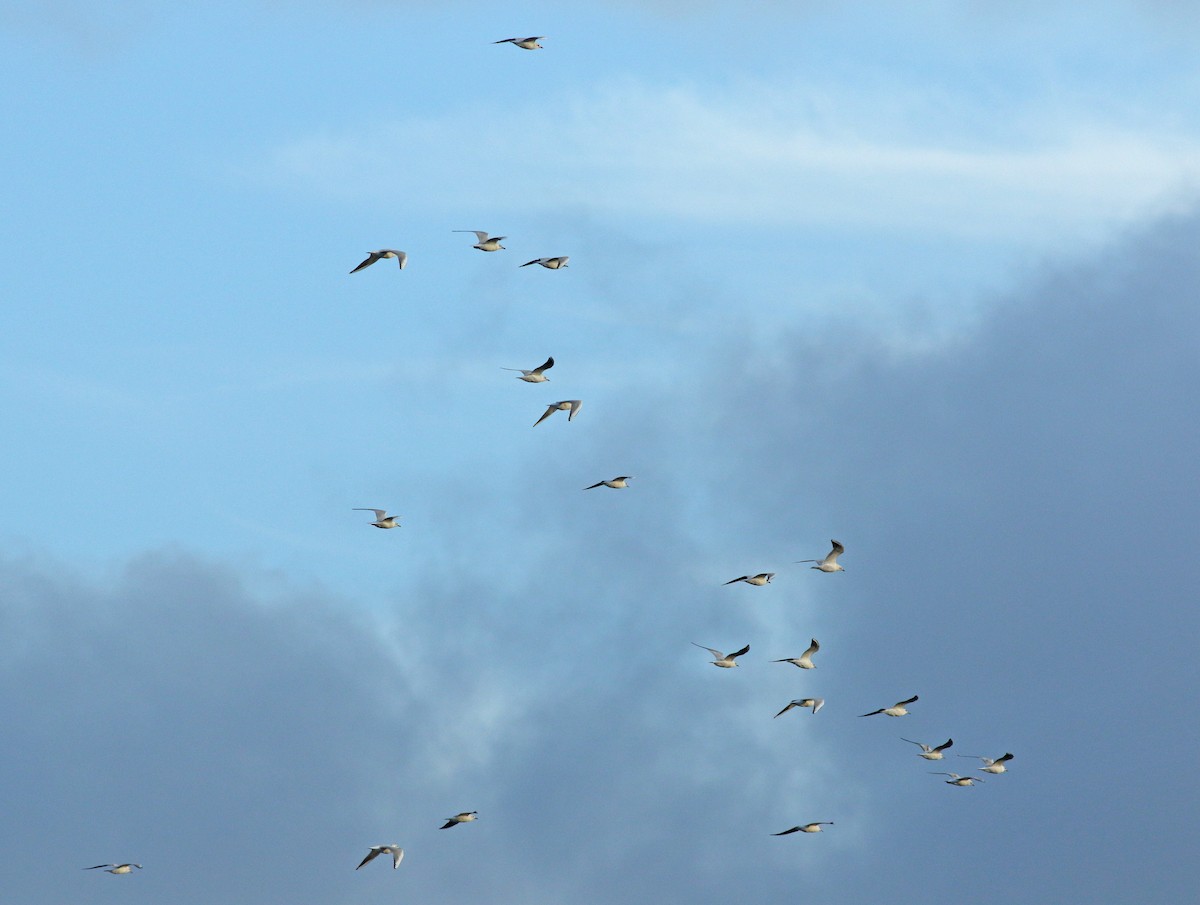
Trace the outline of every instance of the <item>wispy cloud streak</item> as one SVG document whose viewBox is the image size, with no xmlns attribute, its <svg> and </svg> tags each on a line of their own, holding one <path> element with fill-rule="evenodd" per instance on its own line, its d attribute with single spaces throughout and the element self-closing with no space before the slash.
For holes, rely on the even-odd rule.
<svg viewBox="0 0 1200 905">
<path fill-rule="evenodd" d="M 435 118 L 381 121 L 366 129 L 301 137 L 270 150 L 254 168 L 258 175 L 295 190 L 365 201 L 361 173 L 393 170 L 406 174 L 392 185 L 371 181 L 368 195 L 378 203 L 393 203 L 399 195 L 415 205 L 522 207 L 549 211 L 571 205 L 620 217 L 683 219 L 703 224 L 751 223 L 784 227 L 859 226 L 1016 241 L 1053 238 L 1065 229 L 1084 234 L 1186 206 L 1200 182 L 1200 136 L 1045 107 L 1000 111 L 1012 119 L 1011 129 L 978 118 L 967 98 L 931 97 L 893 92 L 876 101 L 869 87 L 856 94 L 807 86 L 790 90 L 745 83 L 722 95 L 625 83 L 595 89 L 590 95 L 552 99 L 534 129 L 520 110 L 461 108 Z M 475 148 L 488 147 L 486 165 L 481 165 Z"/>
</svg>

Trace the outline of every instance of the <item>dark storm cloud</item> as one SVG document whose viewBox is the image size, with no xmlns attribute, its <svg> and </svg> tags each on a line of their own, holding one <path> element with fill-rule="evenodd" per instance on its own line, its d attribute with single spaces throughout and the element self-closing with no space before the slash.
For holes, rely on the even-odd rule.
<svg viewBox="0 0 1200 905">
<path fill-rule="evenodd" d="M 907 867 L 889 888 L 892 897 L 938 900 L 969 891 L 973 901 L 1072 896 L 1105 900 L 1176 897 L 1196 882 L 1195 870 L 1161 873 L 1162 864 L 1186 859 L 1187 815 L 1198 791 L 1195 779 L 1162 783 L 1163 771 L 1176 774 L 1151 739 L 1192 751 L 1197 741 L 1196 721 L 1184 717 L 1186 690 L 1196 682 L 1195 661 L 1178 646 L 1200 629 L 1193 598 L 1198 575 L 1195 465 L 1200 451 L 1195 402 L 1200 380 L 1199 264 L 1200 218 L 1174 218 L 1116 245 L 1088 265 L 1051 267 L 995 306 L 970 339 L 937 353 L 898 358 L 862 323 L 794 334 L 773 351 L 787 366 L 754 369 L 738 389 L 720 388 L 729 406 L 759 420 L 761 431 L 735 439 L 743 465 L 728 492 L 769 525 L 796 525 L 806 555 L 820 555 L 822 539 L 834 535 L 847 544 L 845 580 L 855 599 L 829 597 L 849 627 L 858 690 L 876 689 L 871 708 L 919 690 L 925 723 L 906 719 L 903 732 L 959 739 L 958 753 L 1018 753 L 1011 775 L 988 784 L 987 794 L 1013 795 L 1005 815 L 965 826 L 970 843 L 927 846 L 928 834 L 944 836 L 952 827 L 906 823 L 894 810 L 897 843 L 877 839 L 869 859 L 883 873 L 889 858 Z M 740 360 L 763 361 L 762 348 L 742 346 L 716 372 L 730 373 Z M 1124 865 L 1115 887 L 1103 864 Z"/>
<path fill-rule="evenodd" d="M 693 357 L 697 376 L 651 401 L 625 393 L 623 413 L 599 432 L 560 462 L 542 461 L 528 493 L 579 471 L 578 459 L 618 461 L 640 481 L 581 510 L 540 496 L 537 505 L 549 526 L 588 524 L 586 540 L 540 535 L 554 593 L 579 597 L 560 630 L 574 632 L 576 692 L 531 725 L 561 727 L 529 741 L 535 750 L 560 752 L 567 764 L 538 794 L 554 813 L 603 814 L 578 840 L 603 838 L 633 901 L 671 895 L 702 900 L 712 888 L 737 888 L 750 899 L 781 895 L 804 869 L 806 886 L 854 902 L 890 898 L 1052 901 L 1070 895 L 1136 897 L 1138 888 L 1174 898 L 1195 882 L 1195 872 L 1162 869 L 1186 861 L 1187 816 L 1198 786 L 1150 753 L 1165 730 L 1183 752 L 1200 740 L 1185 703 L 1196 669 L 1178 644 L 1200 628 L 1190 596 L 1197 581 L 1194 395 L 1200 383 L 1197 244 L 1200 219 L 1174 218 L 1113 245 L 1090 262 L 1047 266 L 998 299 L 966 338 L 926 352 L 882 339 L 872 324 L 843 320 L 760 344 L 723 329 L 717 354 Z M 732 676 L 691 662 L 673 645 L 754 643 L 754 656 L 786 657 L 809 630 L 827 642 L 821 670 L 780 680 L 752 658 Z M 1011 772 L 971 791 L 941 787 L 900 735 L 935 743 L 955 736 L 953 755 L 1017 753 Z M 839 834 L 816 867 L 798 851 L 790 869 L 754 836 L 772 816 L 836 820 Z M 817 689 L 831 701 L 802 737 L 771 735 L 759 709 Z M 825 554 L 830 536 L 847 543 L 846 575 L 822 576 L 790 561 Z M 705 584 L 782 563 L 774 586 L 718 590 Z M 922 698 L 905 721 L 849 719 L 915 693 Z M 980 764 L 952 756 L 941 768 L 966 773 Z M 1125 865 L 1115 888 L 1103 865 Z"/>
<path fill-rule="evenodd" d="M 8 561 L 2 566 L 5 605 L 0 618 L 4 723 L 8 742 L 6 812 L 7 869 L 14 900 L 33 902 L 81 898 L 94 880 L 133 881 L 129 894 L 199 901 L 224 884 L 254 892 L 249 897 L 294 896 L 320 883 L 330 866 L 414 822 L 373 804 L 375 798 L 392 805 L 407 792 L 397 781 L 398 765 L 422 758 L 407 724 L 420 710 L 382 645 L 323 594 L 289 589 L 178 554 L 156 553 L 139 558 L 111 580 L 93 581 L 67 575 L 56 565 Z M 126 879 L 79 873 L 79 868 L 110 860 L 139 860 L 146 872 Z"/>
<path fill-rule="evenodd" d="M 715 355 L 698 354 L 673 407 L 596 405 L 559 433 L 535 435 L 543 455 L 507 463 L 503 524 L 404 576 L 384 601 L 291 587 L 274 577 L 171 553 L 146 554 L 112 578 L 74 576 L 56 564 L 9 560 L 0 565 L 0 707 L 8 745 L 2 842 L 12 900 L 37 903 L 117 895 L 132 901 L 379 902 L 420 895 L 511 902 L 640 902 L 780 899 L 802 887 L 827 900 L 1027 901 L 1177 899 L 1195 880 L 1186 843 L 1196 784 L 1158 749 L 1187 752 L 1199 741 L 1188 695 L 1196 670 L 1179 645 L 1197 634 L 1194 392 L 1200 381 L 1195 217 L 1135 236 L 1094 262 L 1030 277 L 961 343 L 934 353 L 896 354 L 865 324 L 841 323 L 756 344 L 726 334 Z M 944 787 L 899 735 L 936 743 L 953 734 L 956 754 L 1017 754 L 1009 773 L 973 790 Z M 367 845 L 395 840 L 411 851 L 400 870 L 352 871 Z M 822 575 L 790 561 L 825 554 L 830 536 L 846 542 L 846 575 Z M 690 641 L 728 649 L 752 642 L 741 669 L 717 670 Z M 798 654 L 812 633 L 824 643 L 812 675 L 765 660 Z M 129 858 L 148 866 L 136 877 L 96 876 L 76 868 Z M 829 698 L 824 711 L 771 717 L 790 697 L 813 692 Z M 855 716 L 916 693 L 922 698 L 903 721 Z M 780 571 L 771 587 L 721 587 L 720 582 L 759 567 Z M 626 470 L 639 478 L 628 491 L 581 491 L 582 484 Z M 769 833 L 816 819 L 837 821 L 823 836 L 771 838 Z M 462 809 L 481 811 L 479 823 L 438 832 L 439 820 Z M 955 758 L 944 768 L 966 772 L 976 764 Z"/>
<path fill-rule="evenodd" d="M 1189 416 L 1198 375 L 1196 217 L 1174 219 L 1113 246 L 1094 261 L 1031 273 L 960 341 L 926 352 L 882 339 L 873 324 L 838 319 L 756 343 L 722 327 L 715 355 L 672 347 L 661 356 L 693 363 L 677 384 L 595 397 L 571 429 L 540 436 L 514 473 L 517 536 L 477 554 L 510 577 L 512 593 L 492 603 L 486 659 L 521 658 L 498 671 L 529 703 L 491 767 L 507 822 L 503 866 L 578 901 L 706 900 L 714 889 L 737 889 L 750 901 L 784 894 L 800 882 L 823 897 L 865 902 L 887 897 L 1057 900 L 1080 889 L 1102 900 L 1109 892 L 1102 865 L 1123 859 L 1122 896 L 1146 883 L 1170 898 L 1190 880 L 1157 867 L 1184 856 L 1185 814 L 1196 784 L 1160 784 L 1145 745 L 1172 719 L 1184 751 L 1197 734 L 1177 708 L 1195 669 L 1172 646 L 1198 628 L 1187 594 L 1196 581 L 1193 467 L 1199 444 Z M 1018 754 L 1010 773 L 974 790 L 943 787 L 900 735 L 936 743 L 955 736 L 953 754 Z M 838 833 L 806 840 L 824 848 L 771 848 L 756 835 L 810 819 L 835 819 Z M 796 655 L 812 632 L 822 638 L 825 658 L 814 675 L 772 673 L 762 658 Z M 751 640 L 753 653 L 738 671 L 716 671 L 688 641 L 729 648 Z M 825 554 L 830 536 L 847 543 L 846 575 L 822 576 L 790 561 Z M 769 719 L 790 697 L 811 692 L 828 696 L 829 705 L 809 722 Z M 915 693 L 922 699 L 904 722 L 854 717 Z M 759 567 L 781 573 L 769 589 L 720 588 L 720 581 Z M 582 494 L 576 486 L 621 471 L 639 476 L 629 491 Z M 967 773 L 979 763 L 952 757 L 942 768 Z M 1140 822 L 1144 806 L 1161 816 L 1155 827 Z"/>
</svg>

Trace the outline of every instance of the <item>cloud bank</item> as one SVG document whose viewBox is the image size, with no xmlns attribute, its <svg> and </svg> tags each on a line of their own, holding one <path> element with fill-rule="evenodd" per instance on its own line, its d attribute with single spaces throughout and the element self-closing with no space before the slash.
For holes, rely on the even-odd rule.
<svg viewBox="0 0 1200 905">
<path fill-rule="evenodd" d="M 960 346 L 903 358 L 882 354 L 868 327 L 725 341 L 696 356 L 694 392 L 665 413 L 632 400 L 624 426 L 585 441 L 598 461 L 635 450 L 652 469 L 635 489 L 598 496 L 529 495 L 529 487 L 567 484 L 580 463 L 549 455 L 508 491 L 507 513 L 529 533 L 463 548 L 478 555 L 409 569 L 384 599 L 289 585 L 285 579 L 169 551 L 148 553 L 110 575 L 76 575 L 56 561 L 0 561 L 0 711 L 11 745 L 2 844 L 13 900 L 37 903 L 108 894 L 112 882 L 133 899 L 369 902 L 468 896 L 499 902 L 708 900 L 715 888 L 763 901 L 803 885 L 818 897 L 863 902 L 894 898 L 1061 901 L 1064 896 L 1132 898 L 1140 888 L 1178 899 L 1195 880 L 1185 849 L 1196 784 L 1184 776 L 1166 788 L 1144 742 L 1167 726 L 1181 751 L 1199 742 L 1186 693 L 1195 669 L 1178 644 L 1200 628 L 1188 595 L 1196 582 L 1193 468 L 1200 445 L 1191 423 L 1200 323 L 1193 301 L 1200 218 L 1168 220 L 1086 265 L 1032 279 Z M 1017 753 L 1010 774 L 971 791 L 942 787 L 899 735 L 936 742 L 952 734 L 962 754 Z M 401 870 L 352 871 L 368 845 L 395 840 L 411 851 Z M 822 553 L 830 535 L 846 542 L 845 575 L 816 574 L 789 562 Z M 740 670 L 717 671 L 688 643 L 753 645 Z M 765 661 L 801 651 L 812 634 L 824 645 L 812 675 Z M 916 692 L 922 699 L 902 724 L 855 716 Z M 721 587 L 719 582 L 754 567 L 779 567 L 769 588 Z M 147 864 L 135 878 L 99 876 L 75 868 L 125 858 Z M 771 839 L 770 833 L 813 818 L 837 821 L 822 837 Z M 814 692 L 830 701 L 820 714 L 771 715 L 790 698 Z M 439 832 L 439 820 L 463 808 L 481 811 L 478 824 Z"/>
</svg>

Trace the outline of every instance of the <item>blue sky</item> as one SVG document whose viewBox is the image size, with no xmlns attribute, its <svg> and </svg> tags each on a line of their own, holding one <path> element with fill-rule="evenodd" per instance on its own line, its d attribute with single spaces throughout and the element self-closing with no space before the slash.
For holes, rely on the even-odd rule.
<svg viewBox="0 0 1200 905">
<path fill-rule="evenodd" d="M 15 900 L 366 901 L 453 896 L 512 903 L 764 899 L 806 889 L 829 901 L 928 900 L 1180 900 L 1193 893 L 1195 779 L 1163 754 L 1200 743 L 1187 692 L 1199 676 L 1178 646 L 1200 629 L 1187 593 L 1195 584 L 1196 241 L 1200 236 L 1200 14 L 1184 4 L 861 4 L 564 4 L 258 3 L 179 8 L 63 3 L 2 9 L 6 198 L 0 217 L 9 315 L 0 348 L 8 491 L 0 516 L 0 710 L 15 754 L 5 791 L 4 865 Z M 1012 771 L 973 790 L 943 787 L 900 735 L 990 756 L 1013 750 Z M 370 844 L 397 841 L 410 851 L 400 871 L 352 869 Z M 846 543 L 845 575 L 814 574 L 792 561 L 825 554 L 830 536 Z M 728 650 L 752 644 L 741 670 L 713 670 L 689 641 Z M 803 673 L 768 660 L 799 654 L 813 635 L 823 643 L 817 670 Z M 582 397 L 580 417 L 530 427 L 550 401 Z M 349 276 L 368 249 L 408 250 L 405 272 L 386 262 Z M 116 859 L 145 863 L 137 877 L 95 876 L 75 868 Z M 550 384 L 524 385 L 500 367 L 529 367 L 555 356 Z M 921 703 L 902 721 L 855 716 L 917 693 Z M 507 251 L 483 255 L 456 228 L 506 234 Z M 791 697 L 826 696 L 822 713 L 770 718 Z M 403 514 L 399 531 L 370 529 L 364 505 Z M 822 837 L 768 835 L 807 820 L 836 821 Z M 763 589 L 721 582 L 760 569 L 779 574 Z M 638 477 L 628 491 L 580 489 L 620 473 Z M 477 808 L 479 824 L 438 832 L 440 819 Z M 566 271 L 516 266 L 533 257 L 564 254 Z M 542 52 L 490 42 L 544 32 Z"/>
</svg>

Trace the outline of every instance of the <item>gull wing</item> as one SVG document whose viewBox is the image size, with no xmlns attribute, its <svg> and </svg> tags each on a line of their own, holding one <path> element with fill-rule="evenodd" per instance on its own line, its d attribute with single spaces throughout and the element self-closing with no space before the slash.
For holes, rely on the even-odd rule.
<svg viewBox="0 0 1200 905">
<path fill-rule="evenodd" d="M 373 264 L 380 259 L 381 255 L 375 252 L 369 252 L 367 258 L 350 272 L 352 274 L 357 272 Z"/>
<path fill-rule="evenodd" d="M 571 422 L 581 407 L 582 403 L 581 400 L 570 400 L 570 411 L 567 419 Z"/>
<path fill-rule="evenodd" d="M 875 710 L 869 713 L 860 715 L 860 717 L 868 717 L 872 715 L 876 715 L 884 712 L 883 708 Z"/>
<path fill-rule="evenodd" d="M 915 695 L 908 699 L 898 702 L 893 706 L 901 706 L 909 704 L 914 702 L 919 699 L 919 695 Z"/>
<path fill-rule="evenodd" d="M 538 264 L 542 263 L 545 259 L 538 258 L 540 259 L 535 259 L 525 263 L 526 264 L 518 265 L 521 267 L 529 266 L 533 264 Z M 495 43 L 501 43 L 500 41 Z"/>
<path fill-rule="evenodd" d="M 812 701 L 812 711 L 814 715 L 823 707 L 825 702 L 824 699 L 816 699 Z"/>
<path fill-rule="evenodd" d="M 551 355 L 546 362 L 529 372 L 535 374 L 540 374 L 554 366 L 554 359 Z"/>
<path fill-rule="evenodd" d="M 383 520 L 387 515 L 386 510 L 367 508 L 354 508 L 353 511 L 372 511 L 376 516 L 376 520 Z"/>
<path fill-rule="evenodd" d="M 1013 759 L 1014 755 L 1011 753 L 1006 753 L 1001 757 L 994 760 L 992 764 L 997 764 L 1005 762 Z"/>
<path fill-rule="evenodd" d="M 954 745 L 953 738 L 949 738 L 946 742 L 932 749 L 933 751 L 938 752 L 943 751 Z"/>
<path fill-rule="evenodd" d="M 393 859 L 393 869 L 397 869 L 404 857 L 405 853 L 404 848 L 394 845 L 384 845 L 372 846 L 368 854 L 359 865 L 355 869 L 359 869 L 383 853 L 388 853 L 392 855 Z"/>
<path fill-rule="evenodd" d="M 839 542 L 831 539 L 832 549 L 823 562 L 834 564 L 832 563 L 836 563 L 837 559 L 844 551 L 844 546 Z"/>
<path fill-rule="evenodd" d="M 924 753 L 930 753 L 933 749 L 923 743 L 911 740 L 901 737 L 905 741 L 917 745 L 922 749 Z"/>
<path fill-rule="evenodd" d="M 690 642 L 695 646 L 699 647 L 706 650 L 712 654 L 714 658 L 719 660 L 725 658 L 725 655 L 721 652 L 715 649 L 709 648 L 703 645 L 698 644 L 694 642 Z"/>
<path fill-rule="evenodd" d="M 367 855 L 355 869 L 357 870 L 371 861 L 383 852 L 383 847 L 372 847 Z"/>
<path fill-rule="evenodd" d="M 821 648 L 817 640 L 813 638 L 810 646 L 802 655 L 801 659 L 805 659 L 809 658 Z"/>
<path fill-rule="evenodd" d="M 728 585 L 734 583 L 747 580 L 751 576 L 745 575 L 740 577 L 739 577 L 732 580 L 724 583 L 724 585 Z"/>
<path fill-rule="evenodd" d="M 604 485 L 605 481 L 602 481 L 585 488 L 585 490 L 590 489 L 594 489 Z"/>
<path fill-rule="evenodd" d="M 774 833 L 771 835 L 777 836 L 781 836 L 790 834 L 795 833 L 801 831 L 802 827 L 798 826 L 794 826 L 794 827 L 778 833 Z"/>
<path fill-rule="evenodd" d="M 732 660 L 745 654 L 749 651 L 750 645 L 748 644 L 741 649 L 728 655 L 728 659 Z"/>
<path fill-rule="evenodd" d="M 481 244 L 488 240 L 489 235 L 486 231 L 470 230 L 454 230 L 451 232 L 461 233 L 465 233 L 469 232 L 474 234 L 477 238 L 477 242 Z M 493 42 L 496 43 L 503 43 L 501 42 Z"/>
<path fill-rule="evenodd" d="M 549 417 L 556 411 L 558 410 L 558 404 L 555 403 L 548 406 L 544 414 L 537 420 L 533 426 L 536 426 L 541 423 Z"/>
<path fill-rule="evenodd" d="M 95 869 L 104 868 L 116 867 L 117 865 L 109 863 L 110 864 L 101 864 L 86 868 L 83 870 L 91 870 Z"/>
<path fill-rule="evenodd" d="M 776 718 L 791 709 L 801 706 L 805 706 L 800 700 L 793 700 L 776 714 L 774 718 Z"/>
</svg>

